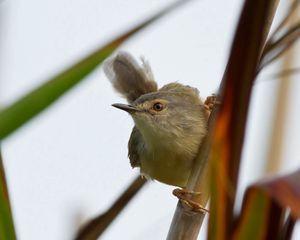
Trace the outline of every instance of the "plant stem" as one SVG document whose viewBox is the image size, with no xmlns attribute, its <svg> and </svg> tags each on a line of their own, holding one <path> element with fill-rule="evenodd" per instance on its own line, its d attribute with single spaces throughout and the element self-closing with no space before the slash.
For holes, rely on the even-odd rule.
<svg viewBox="0 0 300 240">
<path fill-rule="evenodd" d="M 278 96 L 277 97 L 275 107 L 276 105 L 275 113 L 273 118 L 274 120 L 273 124 L 272 135 L 270 139 L 269 153 L 268 154 L 265 170 L 267 174 L 272 174 L 277 173 L 280 168 L 282 161 L 283 142 L 286 125 L 285 124 L 287 113 L 287 108 L 289 100 L 289 93 L 291 82 L 291 75 L 283 75 L 279 82 Z M 284 21 L 284 24 L 279 25 L 292 26 L 300 19 L 297 14 L 296 7 L 293 5 L 299 4 L 299 1 L 292 1 L 291 9 Z M 293 65 L 293 61 L 295 56 L 295 52 L 293 48 L 291 48 L 285 54 L 282 60 L 282 70 L 287 69 Z M 293 6 L 296 8 L 292 8 Z"/>
<path fill-rule="evenodd" d="M 130 201 L 138 192 L 142 188 L 147 181 L 139 176 L 134 179 L 134 180 L 130 185 L 120 196 L 112 205 L 107 211 L 91 220 L 81 229 L 75 239 L 78 240 L 97 240 L 112 222 L 120 213 Z"/>
<path fill-rule="evenodd" d="M 229 84 L 234 84 L 240 76 L 246 78 L 251 84 L 255 74 L 266 40 L 279 0 L 246 0 L 244 6 L 235 36 L 227 66 L 220 86 L 219 93 L 220 100 L 222 100 L 225 90 L 229 95 L 231 90 Z M 207 186 L 210 170 L 213 166 L 211 157 L 209 156 L 213 137 L 215 120 L 218 116 L 218 106 L 215 105 L 211 114 L 208 125 L 208 131 L 209 133 L 200 147 L 199 154 L 195 162 L 195 166 L 189 180 L 187 189 L 196 192 L 201 192 L 201 198 L 194 196 L 191 197 L 193 201 L 196 201 L 203 206 L 206 205 L 210 195 Z M 196 240 L 205 215 L 205 213 L 195 212 L 191 209 L 184 207 L 182 203 L 178 203 L 167 238 L 169 240 Z M 244 133 L 244 128 L 247 112 L 247 107 L 249 100 L 249 83 L 245 86 L 242 86 L 240 95 L 245 93 L 246 100 L 241 103 L 246 106 L 245 111 L 241 111 L 239 116 L 241 125 L 236 131 L 237 135 L 241 142 L 234 140 L 237 145 L 233 167 L 234 171 L 229 177 L 228 181 L 230 181 L 232 186 L 229 199 L 223 204 L 229 204 L 225 211 L 232 210 L 234 202 L 235 190 L 237 183 L 239 160 Z M 249 57 L 249 61 L 244 62 L 244 69 L 240 69 L 236 67 L 241 63 L 244 57 Z M 226 224 L 230 225 L 232 217 L 232 212 L 227 212 L 224 217 L 231 220 Z M 244 42 L 249 43 L 249 40 L 255 43 L 250 45 L 248 50 Z M 255 14 L 260 10 L 260 17 L 257 21 Z M 251 54 L 254 47 L 256 55 Z M 247 66 L 250 62 L 250 68 Z M 233 105 L 233 102 L 228 104 Z M 226 185 L 226 179 L 224 179 Z"/>
</svg>

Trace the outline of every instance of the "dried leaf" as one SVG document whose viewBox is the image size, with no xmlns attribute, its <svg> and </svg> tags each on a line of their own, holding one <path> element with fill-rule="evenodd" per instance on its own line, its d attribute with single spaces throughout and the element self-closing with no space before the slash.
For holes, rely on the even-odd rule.
<svg viewBox="0 0 300 240">
<path fill-rule="evenodd" d="M 294 173 L 255 184 L 248 188 L 244 200 L 242 210 L 233 234 L 233 239 L 277 239 L 281 236 L 285 225 L 287 226 L 283 236 L 290 236 L 296 219 L 300 219 L 300 187 L 299 183 L 300 179 L 300 169 Z M 281 221 L 286 210 L 289 210 L 292 218 L 289 218 L 285 224 Z"/>
<path fill-rule="evenodd" d="M 235 198 L 240 160 L 244 137 L 251 90 L 256 74 L 263 47 L 265 43 L 278 2 L 279 1 L 261 0 L 249 0 L 245 2 L 235 35 L 229 59 L 222 83 L 223 97 L 222 103 L 216 121 L 214 132 L 214 136 L 211 153 L 209 161 L 212 170 L 211 177 L 211 208 L 208 235 L 208 239 L 227 239 L 233 226 L 234 221 L 233 216 L 233 209 Z"/>
<path fill-rule="evenodd" d="M 224 97 L 219 116 L 217 116 L 218 110 L 217 105 L 213 110 L 209 122 L 209 134 L 200 148 L 199 155 L 196 160 L 195 166 L 188 183 L 188 189 L 196 192 L 201 191 L 205 198 L 192 197 L 192 200 L 196 201 L 203 206 L 207 204 L 209 194 L 207 190 L 202 191 L 203 181 L 203 176 L 207 169 L 211 168 L 211 186 L 212 194 L 210 218 L 209 231 L 209 239 L 225 239 L 227 230 L 230 226 L 232 221 L 232 213 L 240 155 L 242 145 L 251 87 L 256 73 L 258 64 L 266 38 L 269 32 L 270 27 L 278 2 L 277 0 L 247 0 L 245 3 L 235 36 L 226 70 L 220 88 L 220 95 Z M 196 239 L 202 222 L 205 215 L 204 213 L 196 213 L 183 207 L 182 204 L 178 203 L 168 235 L 168 239 Z M 208 156 L 211 149 L 211 144 L 212 136 L 214 141 L 210 159 Z M 216 117 L 217 117 L 216 127 L 216 131 L 213 131 Z"/>
<path fill-rule="evenodd" d="M 285 32 L 279 39 L 274 42 L 269 42 L 264 51 L 263 54 L 259 69 L 259 71 L 267 66 L 271 63 L 278 59 L 298 40 L 300 36 L 300 23 L 297 23 Z"/>
</svg>

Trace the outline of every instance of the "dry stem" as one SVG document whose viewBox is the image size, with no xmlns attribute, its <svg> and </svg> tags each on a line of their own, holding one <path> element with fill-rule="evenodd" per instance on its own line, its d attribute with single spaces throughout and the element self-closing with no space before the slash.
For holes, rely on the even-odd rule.
<svg viewBox="0 0 300 240">
<path fill-rule="evenodd" d="M 208 163 L 212 139 L 214 124 L 218 111 L 217 106 L 215 106 L 210 116 L 208 129 L 209 133 L 205 140 L 200 148 L 199 155 L 196 160 L 194 168 L 188 183 L 188 190 L 202 193 L 202 198 L 196 197 L 192 197 L 192 200 L 197 201 L 203 206 L 206 205 L 209 198 L 209 191 L 207 185 L 208 175 L 211 162 Z M 197 213 L 186 207 L 179 201 L 174 215 L 168 235 L 168 240 L 192 240 L 197 239 L 198 234 L 205 215 L 205 213 Z M 269 10 L 263 26 L 263 32 L 259 49 L 261 53 L 264 45 L 278 4 L 278 0 L 269 0 Z M 238 43 L 243 39 L 239 39 L 238 33 L 237 31 L 228 64 L 225 71 L 220 87 L 219 94 L 220 98 L 222 96 L 224 87 L 227 81 L 229 69 L 235 67 L 230 65 L 230 59 L 236 57 Z M 245 8 L 246 6 L 248 1 L 245 1 Z M 243 14 L 240 21 L 241 24 Z M 259 61 L 258 57 L 257 61 Z"/>
</svg>

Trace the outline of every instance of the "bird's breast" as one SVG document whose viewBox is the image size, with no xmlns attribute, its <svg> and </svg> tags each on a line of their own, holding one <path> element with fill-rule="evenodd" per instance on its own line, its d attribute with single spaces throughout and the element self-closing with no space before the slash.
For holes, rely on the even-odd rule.
<svg viewBox="0 0 300 240">
<path fill-rule="evenodd" d="M 143 140 L 143 144 L 139 151 L 141 173 L 151 178 L 170 185 L 185 187 L 191 171 L 192 169 L 194 160 L 198 152 L 199 146 L 205 134 L 204 128 L 200 127 L 193 129 L 196 131 L 184 131 L 184 129 L 173 126 L 166 127 L 165 129 L 151 127 L 146 124 L 142 124 L 143 122 L 136 121 L 137 126 L 141 133 Z"/>
<path fill-rule="evenodd" d="M 187 151 L 187 149 L 183 147 L 179 147 L 174 141 L 165 142 L 163 143 L 161 139 L 155 142 L 158 144 L 153 143 L 145 146 L 144 152 L 141 156 L 141 173 L 151 178 L 167 184 L 176 186 L 185 187 L 193 165 L 193 161 L 197 153 L 197 145 L 194 151 Z"/>
</svg>

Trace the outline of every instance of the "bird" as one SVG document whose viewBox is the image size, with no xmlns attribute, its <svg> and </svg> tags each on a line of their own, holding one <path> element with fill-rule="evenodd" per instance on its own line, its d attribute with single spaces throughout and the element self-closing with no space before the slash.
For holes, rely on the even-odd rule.
<svg viewBox="0 0 300 240">
<path fill-rule="evenodd" d="M 132 117 L 134 124 L 128 143 L 128 155 L 132 168 L 140 168 L 140 174 L 148 179 L 156 180 L 166 184 L 182 188 L 186 187 L 196 157 L 200 146 L 207 133 L 207 123 L 212 103 L 211 99 L 204 102 L 200 97 L 198 89 L 176 82 L 172 82 L 159 88 L 154 78 L 149 62 L 141 57 L 141 65 L 129 52 L 121 51 L 106 60 L 103 65 L 104 72 L 115 90 L 123 97 L 127 100 L 127 104 L 119 103 L 112 104 L 113 107 L 120 109 L 128 113 Z"/>
</svg>

